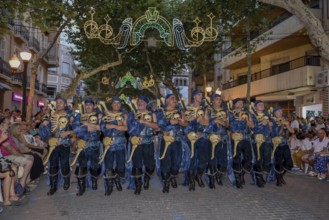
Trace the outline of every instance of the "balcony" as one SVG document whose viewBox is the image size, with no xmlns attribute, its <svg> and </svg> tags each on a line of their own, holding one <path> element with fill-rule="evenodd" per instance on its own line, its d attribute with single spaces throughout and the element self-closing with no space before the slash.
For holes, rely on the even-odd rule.
<svg viewBox="0 0 329 220">
<path fill-rule="evenodd" d="M 252 96 L 271 93 L 279 91 L 287 90 L 292 89 L 308 86 L 314 86 L 314 74 L 320 71 L 320 56 L 305 56 L 289 62 L 273 66 L 269 69 L 254 73 L 251 78 L 251 94 Z M 247 89 L 247 75 L 243 75 L 243 76 L 236 80 L 223 84 L 223 93 L 229 95 L 234 98 L 235 97 L 245 97 Z"/>
<path fill-rule="evenodd" d="M 5 79 L 10 80 L 13 74 L 12 75 L 12 71 L 10 67 L 9 63 L 5 62 L 1 57 L 0 60 L 0 77 Z"/>
<path fill-rule="evenodd" d="M 30 48 L 36 52 L 37 54 L 40 50 L 40 43 L 36 38 L 32 36 L 30 39 Z"/>
<path fill-rule="evenodd" d="M 15 38 L 20 40 L 25 43 L 29 42 L 29 30 L 21 23 L 17 23 L 14 28 Z"/>
</svg>

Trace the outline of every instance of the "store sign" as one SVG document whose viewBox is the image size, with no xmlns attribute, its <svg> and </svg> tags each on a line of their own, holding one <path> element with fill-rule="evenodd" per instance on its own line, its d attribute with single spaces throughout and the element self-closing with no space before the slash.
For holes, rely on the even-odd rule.
<svg viewBox="0 0 329 220">
<path fill-rule="evenodd" d="M 22 102 L 23 98 L 22 95 L 19 94 L 14 92 L 12 94 L 12 99 L 13 101 Z"/>
<path fill-rule="evenodd" d="M 38 101 L 38 105 L 36 106 L 40 107 L 44 106 L 44 102 L 40 101 Z"/>
</svg>

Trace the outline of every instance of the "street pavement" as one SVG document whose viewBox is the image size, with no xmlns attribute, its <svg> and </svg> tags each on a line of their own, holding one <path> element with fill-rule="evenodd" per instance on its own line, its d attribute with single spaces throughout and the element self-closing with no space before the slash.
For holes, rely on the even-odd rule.
<svg viewBox="0 0 329 220">
<path fill-rule="evenodd" d="M 29 194 L 22 206 L 5 208 L 4 212 L 0 215 L 0 219 L 9 220 L 31 220 L 39 219 L 43 220 L 64 219 L 127 219 L 164 220 L 171 219 L 175 220 L 204 219 L 292 219 L 329 219 L 329 182 L 320 181 L 315 178 L 300 174 L 286 173 L 285 178 L 287 184 L 282 187 L 278 187 L 273 183 L 267 183 L 264 189 L 251 184 L 251 178 L 246 176 L 246 184 L 243 189 L 237 189 L 224 179 L 224 186 L 218 186 L 214 189 L 196 187 L 196 191 L 189 193 L 188 188 L 181 185 L 176 189 L 171 188 L 169 194 L 162 194 L 162 187 L 157 177 L 153 177 L 149 191 L 143 190 L 140 196 L 134 195 L 133 190 L 124 189 L 121 193 L 116 190 L 109 196 L 104 196 L 103 181 L 99 179 L 99 188 L 96 192 L 88 189 L 82 197 L 76 197 L 76 181 L 72 176 L 71 188 L 67 191 L 60 189 L 54 196 L 47 196 L 48 187 L 46 183 L 46 176 L 42 177 L 37 188 Z M 178 181 L 182 182 L 184 175 L 180 175 Z M 127 183 L 123 186 L 127 188 Z"/>
</svg>

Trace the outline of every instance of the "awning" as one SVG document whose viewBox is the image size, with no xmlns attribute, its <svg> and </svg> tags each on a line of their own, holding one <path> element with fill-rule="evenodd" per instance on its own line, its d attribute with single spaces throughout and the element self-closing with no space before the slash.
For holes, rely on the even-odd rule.
<svg viewBox="0 0 329 220">
<path fill-rule="evenodd" d="M 0 89 L 7 90 L 12 90 L 12 88 L 8 85 L 4 83 L 1 83 L 0 81 Z"/>
</svg>

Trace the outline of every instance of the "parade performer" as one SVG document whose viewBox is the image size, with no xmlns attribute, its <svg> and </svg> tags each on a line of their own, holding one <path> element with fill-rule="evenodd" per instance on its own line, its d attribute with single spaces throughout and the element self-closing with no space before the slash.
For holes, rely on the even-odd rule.
<svg viewBox="0 0 329 220">
<path fill-rule="evenodd" d="M 263 171 L 266 177 L 269 172 L 270 172 L 271 168 L 271 160 L 272 146 L 272 142 L 270 134 L 272 127 L 272 122 L 270 121 L 270 117 L 269 113 L 265 109 L 264 104 L 261 100 L 257 100 L 251 107 L 250 111 L 254 126 L 252 129 L 253 135 L 253 150 L 255 161 L 253 168 L 255 176 L 257 187 L 263 187 L 266 182 L 263 177 Z"/>
<path fill-rule="evenodd" d="M 77 196 L 81 196 L 85 192 L 86 186 L 86 177 L 88 174 L 88 163 L 92 182 L 92 189 L 95 190 L 97 189 L 97 180 L 100 173 L 100 169 L 99 160 L 101 144 L 100 139 L 100 129 L 99 122 L 101 118 L 101 114 L 95 109 L 95 105 L 94 100 L 90 98 L 86 98 L 82 104 L 79 104 L 79 109 L 80 113 L 76 115 L 74 122 L 72 125 L 74 130 L 73 131 L 79 139 L 77 142 L 78 147 L 76 156 L 72 164 L 73 166 L 76 160 L 78 161 L 75 171 L 75 174 L 78 180 L 78 189 Z"/>
<path fill-rule="evenodd" d="M 250 136 L 249 127 L 253 127 L 253 123 L 249 115 L 248 111 L 244 107 L 243 99 L 237 98 L 233 100 L 233 107 L 230 101 L 229 118 L 230 126 L 229 126 L 231 133 L 231 143 L 233 158 L 233 169 L 236 181 L 236 187 L 241 188 L 245 184 L 244 177 L 245 172 L 251 172 L 252 168 L 252 152 L 250 140 Z"/>
<path fill-rule="evenodd" d="M 229 142 L 227 127 L 228 128 L 228 118 L 226 111 L 223 107 L 222 97 L 218 94 L 214 94 L 211 98 L 212 102 L 208 108 L 210 112 L 210 121 L 209 125 L 206 130 L 209 135 L 209 139 L 212 145 L 210 159 L 208 164 L 209 188 L 215 188 L 215 178 L 218 185 L 222 185 L 222 178 L 227 169 L 228 161 L 228 150 L 227 146 Z"/>
<path fill-rule="evenodd" d="M 189 169 L 188 173 L 189 181 L 189 190 L 195 190 L 195 179 L 197 182 L 200 188 L 205 186 L 203 182 L 202 177 L 204 173 L 211 154 L 211 147 L 212 145 L 208 138 L 207 134 L 205 132 L 206 126 L 210 125 L 209 124 L 209 113 L 203 105 L 202 107 L 203 97 L 203 93 L 197 89 L 192 92 L 192 104 L 187 107 L 187 111 L 186 113 L 188 122 L 188 126 L 185 130 L 187 137 L 189 141 L 189 145 L 191 150 L 191 160 Z"/>
<path fill-rule="evenodd" d="M 102 119 L 100 127 L 104 135 L 103 143 L 104 145 L 104 150 L 101 161 L 104 160 L 105 168 L 105 173 L 104 177 L 105 183 L 105 195 L 108 196 L 112 193 L 113 189 L 113 184 L 114 182 L 118 191 L 122 191 L 122 187 L 120 182 L 120 178 L 125 178 L 125 151 L 127 143 L 127 140 L 125 136 L 125 133 L 128 129 L 126 121 L 128 116 L 121 111 L 121 99 L 117 97 L 112 97 L 112 111 L 105 110 L 106 114 Z"/>
<path fill-rule="evenodd" d="M 155 169 L 154 146 L 154 131 L 158 129 L 158 126 L 155 113 L 148 111 L 147 106 L 149 102 L 148 98 L 144 96 L 139 96 L 137 104 L 138 108 L 131 102 L 131 106 L 133 110 L 129 113 L 127 122 L 128 128 L 128 132 L 130 136 L 130 140 L 132 148 L 127 162 L 130 162 L 132 159 L 132 170 L 131 175 L 134 179 L 135 185 L 135 194 L 140 194 L 142 186 L 143 166 L 145 167 L 143 188 L 146 190 L 149 188 L 149 184 L 150 178 L 153 173 Z"/>
<path fill-rule="evenodd" d="M 278 106 L 273 109 L 273 117 L 271 117 L 271 122 L 273 123 L 271 135 L 272 139 L 273 147 L 272 155 L 274 166 L 274 170 L 276 174 L 276 181 L 277 179 L 276 185 L 281 186 L 286 183 L 283 177 L 286 170 L 291 170 L 293 166 L 293 163 L 290 150 L 287 142 L 289 138 L 289 132 L 293 134 L 295 130 L 290 126 L 290 122 L 283 117 L 283 113 L 281 108 L 282 107 Z"/>
<path fill-rule="evenodd" d="M 178 175 L 182 160 L 182 151 L 183 131 L 183 127 L 187 126 L 187 122 L 185 119 L 184 112 L 178 109 L 177 108 L 177 102 L 176 97 L 172 94 L 168 94 L 165 98 L 165 104 L 164 109 L 157 109 L 156 116 L 160 130 L 159 138 L 160 142 L 160 166 L 161 176 L 163 180 L 163 193 L 169 193 L 170 182 L 173 188 L 177 188 L 177 184 L 176 177 Z"/>
<path fill-rule="evenodd" d="M 67 102 L 65 98 L 58 97 L 56 100 L 56 110 L 51 112 L 49 117 L 45 118 L 39 128 L 39 133 L 43 141 L 47 142 L 50 148 L 48 155 L 45 161 L 45 164 L 49 160 L 49 167 L 48 172 L 50 183 L 50 189 L 47 194 L 52 196 L 57 190 L 59 168 L 61 169 L 61 173 L 64 179 L 64 190 L 68 190 L 70 186 L 70 166 L 69 162 L 70 150 L 71 143 L 70 136 L 73 134 L 71 124 L 73 122 L 74 118 L 73 112 L 68 110 L 67 106 Z"/>
</svg>

